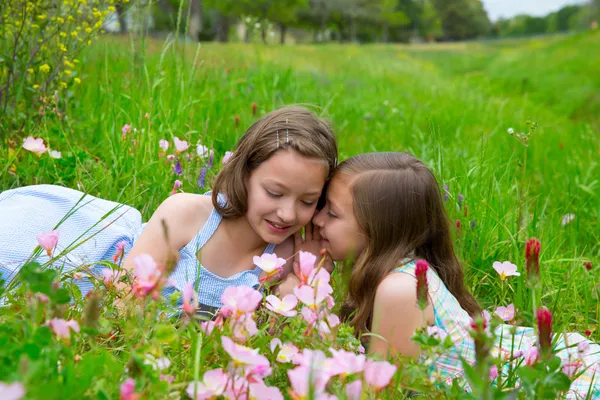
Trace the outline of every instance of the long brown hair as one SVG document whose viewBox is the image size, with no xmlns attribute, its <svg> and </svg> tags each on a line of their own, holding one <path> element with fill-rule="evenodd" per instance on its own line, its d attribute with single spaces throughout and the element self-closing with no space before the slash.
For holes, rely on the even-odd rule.
<svg viewBox="0 0 600 400">
<path fill-rule="evenodd" d="M 355 311 L 350 323 L 358 334 L 369 328 L 377 288 L 384 278 L 396 268 L 404 258 L 416 258 L 426 260 L 449 290 L 458 300 L 462 308 L 472 315 L 482 311 L 477 302 L 465 287 L 462 267 L 453 250 L 449 219 L 445 211 L 438 183 L 433 174 L 420 160 L 406 153 L 389 152 L 361 154 L 343 161 L 335 171 L 334 178 L 342 173 L 351 179 L 350 190 L 352 194 L 354 213 L 360 227 L 367 238 L 367 244 L 353 265 L 349 285 L 349 295 L 341 314 L 347 318 L 351 310 Z"/>
<path fill-rule="evenodd" d="M 328 167 L 328 179 L 337 165 L 337 145 L 335 137 L 327 121 L 318 117 L 306 108 L 295 106 L 289 106 L 271 112 L 263 116 L 252 125 L 239 140 L 230 160 L 218 174 L 213 185 L 212 203 L 215 208 L 224 218 L 236 218 L 245 215 L 248 207 L 246 182 L 251 172 L 263 162 L 269 159 L 275 152 L 285 150 L 293 150 L 306 157 L 323 160 Z M 217 197 L 221 192 L 227 197 L 227 203 L 223 205 L 218 202 Z"/>
</svg>

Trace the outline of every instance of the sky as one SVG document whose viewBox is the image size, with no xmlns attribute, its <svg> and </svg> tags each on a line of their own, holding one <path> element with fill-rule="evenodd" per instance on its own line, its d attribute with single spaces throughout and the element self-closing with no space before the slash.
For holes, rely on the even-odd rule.
<svg viewBox="0 0 600 400">
<path fill-rule="evenodd" d="M 486 9 L 491 20 L 494 21 L 501 17 L 508 18 L 520 14 L 528 14 L 534 16 L 542 16 L 554 11 L 556 11 L 566 5 L 586 3 L 586 0 L 482 0 L 485 9 Z"/>
</svg>

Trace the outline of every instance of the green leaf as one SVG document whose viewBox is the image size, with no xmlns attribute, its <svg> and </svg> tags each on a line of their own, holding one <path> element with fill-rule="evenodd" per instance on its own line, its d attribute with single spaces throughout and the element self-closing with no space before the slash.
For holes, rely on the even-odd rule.
<svg viewBox="0 0 600 400">
<path fill-rule="evenodd" d="M 545 387 L 553 389 L 555 391 L 564 391 L 568 390 L 571 384 L 571 380 L 567 376 L 567 375 L 562 372 L 557 372 L 550 374 L 544 379 L 543 384 Z"/>
<path fill-rule="evenodd" d="M 160 342 L 165 343 L 169 343 L 175 341 L 178 337 L 178 333 L 172 325 L 159 325 L 154 331 L 154 338 Z"/>
</svg>

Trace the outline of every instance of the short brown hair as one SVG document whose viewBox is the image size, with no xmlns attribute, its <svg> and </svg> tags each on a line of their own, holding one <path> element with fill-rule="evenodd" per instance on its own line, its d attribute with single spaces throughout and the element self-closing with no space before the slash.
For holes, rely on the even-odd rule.
<svg viewBox="0 0 600 400">
<path fill-rule="evenodd" d="M 429 168 L 418 159 L 406 153 L 389 152 L 361 154 L 343 161 L 336 170 L 334 175 L 343 174 L 351 178 L 350 189 L 353 199 L 354 214 L 361 229 L 367 238 L 367 245 L 354 263 L 349 284 L 349 295 L 342 313 L 344 318 L 354 314 L 350 323 L 358 334 L 370 329 L 376 290 L 380 283 L 406 258 L 424 259 L 430 264 L 447 288 L 456 298 L 464 310 L 473 316 L 481 311 L 477 302 L 465 287 L 462 267 L 454 252 L 449 220 L 444 207 L 438 182 Z"/>
<path fill-rule="evenodd" d="M 306 108 L 297 106 L 288 106 L 268 113 L 262 117 L 251 126 L 239 140 L 229 161 L 218 174 L 213 185 L 212 201 L 215 208 L 224 218 L 234 218 L 243 216 L 248 211 L 246 182 L 251 172 L 278 151 L 291 149 L 303 156 L 323 160 L 328 166 L 328 180 L 337 165 L 337 145 L 335 137 L 327 121 L 318 117 Z M 227 201 L 223 206 L 217 200 L 218 194 L 225 194 Z"/>
</svg>

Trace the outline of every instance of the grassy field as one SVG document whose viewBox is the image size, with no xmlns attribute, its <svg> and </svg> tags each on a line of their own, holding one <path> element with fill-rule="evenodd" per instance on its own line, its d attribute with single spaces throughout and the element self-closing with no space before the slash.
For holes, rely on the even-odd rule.
<svg viewBox="0 0 600 400">
<path fill-rule="evenodd" d="M 312 104 L 317 112 L 331 120 L 339 138 L 340 158 L 371 151 L 409 151 L 426 162 L 449 189 L 447 207 L 453 221 L 460 221 L 455 242 L 466 269 L 468 284 L 485 307 L 513 302 L 518 309 L 531 310 L 523 278 L 514 279 L 502 288 L 491 263 L 509 260 L 524 269 L 524 243 L 531 236 L 542 240 L 543 303 L 555 311 L 556 326 L 572 330 L 592 330 L 594 339 L 599 339 L 600 295 L 600 165 L 600 53 L 591 49 L 600 47 L 600 32 L 569 36 L 526 40 L 414 46 L 388 45 L 334 45 L 286 47 L 181 43 L 108 36 L 93 45 L 81 58 L 81 84 L 69 93 L 66 123 L 59 123 L 56 117 L 48 114 L 40 127 L 29 127 L 29 134 L 44 138 L 51 148 L 62 152 L 61 160 L 22 151 L 0 176 L 2 189 L 38 183 L 53 183 L 89 191 L 93 195 L 129 204 L 143 211 L 145 219 L 170 192 L 176 178 L 159 153 L 158 141 L 176 136 L 193 144 L 200 142 L 215 149 L 217 161 L 259 115 L 288 103 Z M 197 179 L 204 162 L 190 147 L 190 159 L 183 157 L 183 191 L 203 193 L 218 170 L 218 164 L 209 170 L 206 188 L 197 187 Z M 136 130 L 123 139 L 121 127 L 129 123 Z M 576 217 L 564 227 L 561 222 L 566 213 Z M 0 159 L 8 159 L 8 146 L 1 146 Z M 524 323 L 532 323 L 530 312 L 523 312 Z M 592 260 L 593 270 L 587 271 L 582 264 Z M 252 114 L 252 103 L 257 104 L 257 116 Z M 522 139 L 507 133 L 510 128 Z"/>
</svg>

